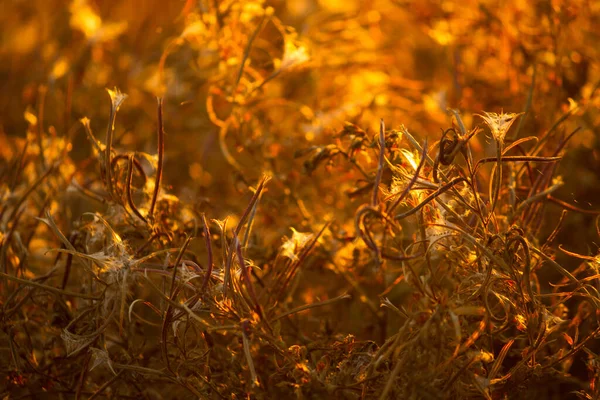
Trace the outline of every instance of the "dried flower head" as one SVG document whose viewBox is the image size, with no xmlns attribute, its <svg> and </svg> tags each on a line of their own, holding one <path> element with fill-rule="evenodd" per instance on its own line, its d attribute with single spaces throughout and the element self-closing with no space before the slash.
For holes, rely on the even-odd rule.
<svg viewBox="0 0 600 400">
<path fill-rule="evenodd" d="M 293 232 L 292 238 L 287 240 L 282 244 L 281 249 L 281 254 L 286 257 L 290 258 L 291 260 L 296 261 L 298 258 L 297 253 L 315 236 L 311 233 L 304 233 L 296 231 L 294 228 L 290 228 Z"/>
<path fill-rule="evenodd" d="M 306 47 L 302 44 L 297 43 L 293 40 L 286 40 L 285 44 L 284 53 L 281 61 L 280 68 L 281 70 L 285 70 L 290 68 L 307 62 L 310 58 Z"/>
<path fill-rule="evenodd" d="M 106 349 L 102 349 L 91 347 L 89 349 L 92 355 L 92 361 L 88 371 L 90 371 L 100 365 L 106 364 L 113 373 L 114 375 L 118 375 L 114 369 L 107 350 Z"/>
<path fill-rule="evenodd" d="M 499 142 L 503 142 L 506 134 L 517 117 L 523 113 L 500 113 L 500 114 L 489 112 L 484 112 L 485 115 L 478 114 L 484 121 L 488 125 L 495 140 Z"/>
<path fill-rule="evenodd" d="M 75 355 L 88 346 L 97 338 L 97 337 L 88 335 L 87 336 L 75 334 L 71 332 L 66 328 L 61 331 L 61 337 L 64 342 L 68 357 Z"/>
<path fill-rule="evenodd" d="M 106 89 L 111 99 L 111 101 L 112 107 L 114 112 L 118 111 L 118 110 L 122 104 L 128 96 L 127 94 L 123 93 L 116 87 L 115 86 L 114 90 Z"/>
</svg>

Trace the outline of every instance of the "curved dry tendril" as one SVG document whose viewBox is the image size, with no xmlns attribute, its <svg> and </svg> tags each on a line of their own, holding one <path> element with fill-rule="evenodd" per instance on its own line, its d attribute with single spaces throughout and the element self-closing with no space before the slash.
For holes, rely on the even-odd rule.
<svg viewBox="0 0 600 400">
<path fill-rule="evenodd" d="M 523 295 L 523 300 L 532 302 L 536 300 L 531 285 L 530 277 L 531 271 L 531 257 L 529 249 L 529 244 L 523 236 L 524 232 L 518 232 L 516 236 L 514 236 L 507 240 L 505 248 L 506 248 L 505 252 L 510 261 L 515 257 L 519 247 L 523 249 L 525 257 L 523 261 L 523 267 L 522 280 L 516 279 L 519 284 L 519 291 L 521 291 L 524 285 L 529 298 L 528 300 Z"/>
<path fill-rule="evenodd" d="M 549 163 L 557 161 L 561 161 L 562 157 L 547 157 L 525 156 L 502 156 L 501 163 L 512 162 L 523 162 L 525 163 L 530 162 Z M 497 162 L 498 161 L 497 157 L 486 157 L 488 158 L 483 158 L 477 161 L 475 165 L 473 173 L 475 174 L 481 165 L 485 163 Z"/>
<path fill-rule="evenodd" d="M 135 153 L 129 154 L 123 154 L 115 155 L 111 162 L 111 169 L 114 175 L 116 171 L 115 171 L 118 161 L 124 161 L 128 162 L 131 155 L 134 155 L 133 162 L 134 166 L 137 171 L 143 180 L 142 185 L 146 185 L 145 184 L 147 180 L 147 176 L 140 162 L 135 158 Z"/>
<path fill-rule="evenodd" d="M 135 205 L 132 198 L 132 193 L 131 193 L 133 169 L 133 165 L 135 165 L 135 160 L 133 154 L 129 156 L 127 179 L 127 186 L 126 190 L 127 200 L 130 207 L 135 214 L 139 218 L 147 224 L 146 218 L 144 218 Z"/>
<path fill-rule="evenodd" d="M 433 170 L 433 182 L 439 182 L 438 175 L 438 169 L 440 163 L 445 166 L 451 165 L 456 155 L 463 150 L 461 140 L 460 142 L 459 137 L 454 128 L 450 128 L 442 132 L 442 137 L 438 144 L 438 154 L 434 161 Z M 447 139 L 446 137 L 449 133 L 453 133 L 453 139 Z"/>
<path fill-rule="evenodd" d="M 233 117 L 231 115 L 221 126 L 219 132 L 219 145 L 223 156 L 230 166 L 234 168 L 242 177 L 243 175 L 243 169 L 237 161 L 231 154 L 227 146 L 226 139 L 229 128 Z"/>
<path fill-rule="evenodd" d="M 375 207 L 365 204 L 358 209 L 355 215 L 355 227 L 356 231 L 368 248 L 374 252 L 376 261 L 378 262 L 382 256 L 382 250 L 377 245 L 369 230 L 366 228 L 365 219 L 368 214 L 373 214 L 382 219 L 389 224 L 396 226 L 396 222 L 385 213 Z"/>
<path fill-rule="evenodd" d="M 369 231 L 366 229 L 364 219 L 367 213 L 373 213 L 379 215 L 378 211 L 371 206 L 363 205 L 357 211 L 355 217 L 355 228 L 356 232 L 366 245 L 371 250 L 375 253 L 375 258 L 378 264 L 380 257 L 380 251 Z"/>
</svg>

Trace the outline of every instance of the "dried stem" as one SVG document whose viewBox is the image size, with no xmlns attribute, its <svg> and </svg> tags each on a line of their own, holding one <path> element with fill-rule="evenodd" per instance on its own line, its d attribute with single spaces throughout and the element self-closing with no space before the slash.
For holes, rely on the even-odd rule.
<svg viewBox="0 0 600 400">
<path fill-rule="evenodd" d="M 161 186 L 161 182 L 163 170 L 164 146 L 164 139 L 163 116 L 163 100 L 160 96 L 157 99 L 157 118 L 158 154 L 158 160 L 155 183 L 154 189 L 151 202 L 148 216 L 151 218 L 154 218 L 154 211 L 159 192 Z"/>
</svg>

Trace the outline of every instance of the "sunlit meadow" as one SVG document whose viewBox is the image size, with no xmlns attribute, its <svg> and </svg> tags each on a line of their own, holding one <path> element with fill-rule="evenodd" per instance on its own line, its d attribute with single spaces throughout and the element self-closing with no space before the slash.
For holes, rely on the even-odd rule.
<svg viewBox="0 0 600 400">
<path fill-rule="evenodd" d="M 5 0 L 0 8 L 0 398 L 7 399 L 600 399 L 600 201 L 600 3 L 594 1 L 240 0 Z"/>
</svg>

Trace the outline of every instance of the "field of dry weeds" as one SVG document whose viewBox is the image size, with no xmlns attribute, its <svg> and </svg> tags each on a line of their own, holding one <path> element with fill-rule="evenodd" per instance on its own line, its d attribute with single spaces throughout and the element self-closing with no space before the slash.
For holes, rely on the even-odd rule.
<svg viewBox="0 0 600 400">
<path fill-rule="evenodd" d="M 0 399 L 19 399 L 600 399 L 600 222 L 600 3 L 589 0 L 421 0 L 131 0 L 4 0 L 0 11 Z"/>
</svg>

